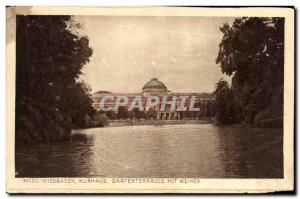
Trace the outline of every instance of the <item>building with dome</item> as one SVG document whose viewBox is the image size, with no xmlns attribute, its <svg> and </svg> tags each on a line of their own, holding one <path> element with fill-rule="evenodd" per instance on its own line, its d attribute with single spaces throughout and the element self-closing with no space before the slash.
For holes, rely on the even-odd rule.
<svg viewBox="0 0 300 199">
<path fill-rule="evenodd" d="M 153 78 L 145 84 L 142 89 L 143 96 L 144 95 L 166 95 L 170 93 L 164 83 L 163 83 L 156 78 Z"/>
<path fill-rule="evenodd" d="M 158 78 L 154 77 L 143 86 L 141 93 L 114 93 L 107 91 L 98 91 L 92 95 L 93 105 L 94 109 L 101 112 L 100 107 L 102 106 L 113 109 L 116 104 L 116 98 L 119 96 L 126 96 L 128 99 L 128 103 L 123 107 L 127 110 L 129 110 L 129 107 L 136 97 L 136 96 L 140 97 L 143 105 L 145 107 L 147 100 L 149 96 L 156 96 L 160 99 L 160 103 L 149 108 L 152 113 L 150 118 L 145 117 L 144 119 L 169 120 L 196 120 L 205 119 L 208 117 L 212 117 L 214 113 L 213 106 L 213 101 L 215 100 L 215 96 L 213 94 L 205 93 L 179 93 L 171 92 L 164 83 L 159 80 Z M 200 110 L 194 111 L 178 111 L 181 101 L 181 96 L 184 96 L 186 99 L 184 105 L 188 107 L 191 102 L 193 95 L 195 99 L 194 106 Z M 175 103 L 175 107 L 173 111 L 168 103 L 163 111 L 161 108 L 161 105 L 163 98 L 167 101 L 172 101 L 172 99 L 176 98 Z M 110 96 L 109 100 L 103 100 L 104 98 Z M 148 111 L 144 108 L 142 112 L 146 113 Z"/>
</svg>

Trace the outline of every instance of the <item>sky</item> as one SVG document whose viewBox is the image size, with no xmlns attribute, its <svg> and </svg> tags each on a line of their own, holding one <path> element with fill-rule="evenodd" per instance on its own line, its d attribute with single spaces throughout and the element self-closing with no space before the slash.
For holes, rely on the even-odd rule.
<svg viewBox="0 0 300 199">
<path fill-rule="evenodd" d="M 222 39 L 222 34 L 219 29 L 224 23 L 232 23 L 234 18 L 208 17 L 176 17 L 170 16 L 166 17 L 122 16 L 76 16 L 74 19 L 82 25 L 79 34 L 89 37 L 90 46 L 93 50 L 93 54 L 90 58 L 90 62 L 85 65 L 80 78 L 91 86 L 93 93 L 102 90 L 113 92 L 118 92 L 131 93 L 140 92 L 145 83 L 155 76 L 167 86 L 169 91 L 176 92 L 214 92 L 215 85 L 220 78 L 224 78 L 230 82 L 231 78 L 221 73 L 220 67 L 215 62 L 219 48 L 218 46 Z"/>
</svg>

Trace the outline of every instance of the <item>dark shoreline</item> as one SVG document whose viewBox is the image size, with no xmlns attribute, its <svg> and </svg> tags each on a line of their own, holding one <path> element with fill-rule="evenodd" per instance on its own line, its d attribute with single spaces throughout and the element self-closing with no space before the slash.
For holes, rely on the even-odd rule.
<svg viewBox="0 0 300 199">
<path fill-rule="evenodd" d="M 253 124 L 249 124 L 241 122 L 242 123 L 224 124 L 218 124 L 215 120 L 211 118 L 206 118 L 208 119 L 194 120 L 112 120 L 108 121 L 108 124 L 104 126 L 96 126 L 98 125 L 80 128 L 72 128 L 72 130 L 86 129 L 95 128 L 104 128 L 113 127 L 134 126 L 155 126 L 172 125 L 193 124 L 213 124 L 219 127 L 225 127 L 223 128 L 230 127 L 252 128 L 267 129 L 280 129 L 284 128 L 280 125 L 267 125 Z"/>
<path fill-rule="evenodd" d="M 108 123 L 107 127 L 128 126 L 139 126 L 150 125 L 159 126 L 166 125 L 185 124 L 206 124 L 213 123 L 213 121 L 208 119 L 206 120 L 145 120 L 137 121 L 139 120 L 133 121 L 135 120 L 121 121 L 109 121 L 109 125 Z"/>
</svg>

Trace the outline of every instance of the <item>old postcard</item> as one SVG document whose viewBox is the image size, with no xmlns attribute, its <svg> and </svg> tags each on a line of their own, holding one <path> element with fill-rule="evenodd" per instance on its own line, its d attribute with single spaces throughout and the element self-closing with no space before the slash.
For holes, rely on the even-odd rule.
<svg viewBox="0 0 300 199">
<path fill-rule="evenodd" d="M 7 193 L 246 193 L 261 193 L 294 190 L 294 8 L 264 7 L 243 8 L 159 7 L 7 7 Z"/>
</svg>

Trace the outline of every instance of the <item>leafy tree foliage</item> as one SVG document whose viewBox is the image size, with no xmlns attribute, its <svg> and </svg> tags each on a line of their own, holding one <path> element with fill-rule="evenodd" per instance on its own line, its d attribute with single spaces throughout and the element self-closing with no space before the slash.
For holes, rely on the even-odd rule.
<svg viewBox="0 0 300 199">
<path fill-rule="evenodd" d="M 95 127 L 103 127 L 108 125 L 109 123 L 109 119 L 110 119 L 107 114 L 101 111 L 96 111 L 93 118 L 93 122 L 92 126 Z"/>
<path fill-rule="evenodd" d="M 70 134 L 70 130 L 73 125 L 83 125 L 83 119 L 85 114 L 92 114 L 91 102 L 88 96 L 88 90 L 86 84 L 76 81 L 81 73 L 81 69 L 89 60 L 89 58 L 92 54 L 92 50 L 89 46 L 89 42 L 88 38 L 79 36 L 75 31 L 81 26 L 75 23 L 71 16 L 23 16 L 19 15 L 16 20 L 16 123 L 16 141 L 25 142 L 48 141 L 59 140 L 68 138 Z"/>
<path fill-rule="evenodd" d="M 130 116 L 128 111 L 126 107 L 122 106 L 120 106 L 117 113 L 117 118 L 120 119 L 128 119 L 129 117 Z"/>
<path fill-rule="evenodd" d="M 117 113 L 115 111 L 111 110 L 106 112 L 105 113 L 109 119 L 113 120 L 117 118 Z"/>
<path fill-rule="evenodd" d="M 71 116 L 72 122 L 74 127 L 80 127 L 91 126 L 91 117 L 94 113 L 95 112 L 92 106 L 91 94 L 91 89 L 85 82 L 81 81 L 74 84 L 71 88 L 66 91 L 70 92 L 64 95 L 64 103 L 62 107 L 60 108 L 66 112 L 71 114 Z M 67 106 L 65 105 L 68 104 Z"/>
<path fill-rule="evenodd" d="M 232 81 L 232 95 L 231 99 L 234 103 L 238 111 L 232 114 L 238 114 L 241 119 L 250 123 L 254 122 L 258 118 L 262 119 L 265 117 L 257 117 L 261 112 L 268 109 L 271 105 L 278 111 L 269 115 L 268 117 L 283 117 L 282 109 L 283 103 L 283 86 L 284 64 L 284 18 L 252 18 L 239 18 L 234 21 L 232 27 L 225 23 L 220 29 L 223 34 L 223 38 L 219 46 L 219 51 L 216 63 L 220 64 L 222 72 L 228 75 L 233 76 Z"/>
<path fill-rule="evenodd" d="M 134 108 L 131 112 L 132 116 L 131 114 L 131 117 L 139 120 L 141 119 L 145 119 L 146 117 L 146 115 L 144 111 L 140 111 L 139 108 Z"/>
<path fill-rule="evenodd" d="M 232 123 L 233 119 L 233 108 L 232 91 L 227 81 L 220 79 L 216 86 L 215 92 L 214 92 L 216 96 L 216 100 L 215 102 L 216 106 L 215 107 L 218 111 L 216 115 L 216 119 L 219 124 L 227 124 Z"/>
<path fill-rule="evenodd" d="M 148 120 L 155 119 L 157 118 L 157 111 L 156 111 L 152 108 L 150 108 L 149 111 L 148 110 L 145 114 L 145 118 Z"/>
</svg>

